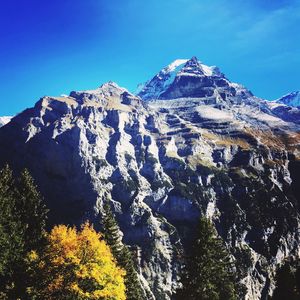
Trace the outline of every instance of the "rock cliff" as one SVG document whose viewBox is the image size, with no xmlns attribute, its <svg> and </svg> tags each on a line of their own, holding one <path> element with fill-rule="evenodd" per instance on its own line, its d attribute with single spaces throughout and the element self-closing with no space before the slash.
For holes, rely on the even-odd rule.
<svg viewBox="0 0 300 300">
<path fill-rule="evenodd" d="M 98 227 L 102 212 L 104 199 L 110 199 L 126 243 L 131 245 L 138 257 L 140 278 L 147 292 L 147 299 L 170 299 L 178 284 L 183 252 L 187 250 L 199 215 L 205 215 L 212 219 L 220 236 L 224 239 L 234 258 L 241 283 L 245 285 L 244 299 L 263 299 L 272 292 L 275 267 L 289 256 L 299 257 L 300 252 L 299 229 L 300 161 L 299 143 L 300 139 L 298 119 L 288 120 L 275 113 L 267 102 L 254 96 L 242 85 L 230 82 L 216 67 L 208 67 L 193 58 L 189 60 L 178 60 L 158 73 L 155 77 L 140 88 L 137 96 L 111 82 L 105 84 L 95 90 L 71 92 L 67 97 L 45 97 L 39 100 L 34 107 L 26 110 L 17 116 L 7 125 L 0 129 L 0 164 L 9 163 L 17 170 L 27 167 L 35 178 L 51 210 L 50 219 L 52 223 L 78 223 L 90 218 Z"/>
</svg>

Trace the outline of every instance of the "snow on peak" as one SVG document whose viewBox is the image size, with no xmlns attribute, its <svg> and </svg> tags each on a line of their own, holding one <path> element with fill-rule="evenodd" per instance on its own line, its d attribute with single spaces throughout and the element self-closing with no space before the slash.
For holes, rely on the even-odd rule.
<svg viewBox="0 0 300 300">
<path fill-rule="evenodd" d="M 167 89 L 172 83 L 180 70 L 185 66 L 188 61 L 187 59 L 177 59 L 165 67 L 150 80 L 143 84 L 139 84 L 136 93 L 137 95 L 146 100 L 151 99 L 158 99 L 161 93 Z"/>
<path fill-rule="evenodd" d="M 164 93 L 171 85 L 177 77 L 182 77 L 186 76 L 189 77 L 193 77 L 214 76 L 223 77 L 223 75 L 216 66 L 208 66 L 201 63 L 195 56 L 190 59 L 177 59 L 167 66 L 165 67 L 158 73 L 149 81 L 144 84 L 140 84 L 137 89 L 136 94 L 145 100 L 158 99 L 162 93 Z"/>
<path fill-rule="evenodd" d="M 204 64 L 195 57 L 192 57 L 191 59 L 187 61 L 185 65 L 181 70 L 178 75 L 181 76 L 222 76 L 222 75 L 219 69 L 215 66 L 208 66 Z"/>
<path fill-rule="evenodd" d="M 189 60 L 187 59 L 177 59 L 174 61 L 162 70 L 162 72 L 169 73 L 167 72 L 171 72 L 175 70 L 179 67 L 185 64 Z"/>
<path fill-rule="evenodd" d="M 0 127 L 4 126 L 5 125 L 10 122 L 13 117 L 11 116 L 2 116 L 4 117 L 0 117 Z"/>
<path fill-rule="evenodd" d="M 173 80 L 177 74 L 185 65 L 188 61 L 187 59 L 177 59 L 161 70 L 154 78 L 157 76 L 159 79 L 163 79 L 163 81 L 166 76 L 168 80 L 166 81 L 170 82 L 172 78 Z"/>
<path fill-rule="evenodd" d="M 283 104 L 294 107 L 300 107 L 300 91 L 295 91 L 293 92 L 288 94 L 276 100 L 275 102 Z"/>
</svg>

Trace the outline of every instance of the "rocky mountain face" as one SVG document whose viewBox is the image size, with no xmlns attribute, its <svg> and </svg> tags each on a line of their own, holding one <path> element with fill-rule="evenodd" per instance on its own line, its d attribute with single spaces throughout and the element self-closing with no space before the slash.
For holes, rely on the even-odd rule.
<svg viewBox="0 0 300 300">
<path fill-rule="evenodd" d="M 171 99 L 187 97 L 201 98 L 205 97 L 218 96 L 224 99 L 226 96 L 231 95 L 239 90 L 240 93 L 246 93 L 249 97 L 251 93 L 241 86 L 235 85 L 229 82 L 219 70 L 217 67 L 209 67 L 198 61 L 196 57 L 189 60 L 177 60 L 162 70 L 148 82 L 143 87 L 141 84 L 138 94 L 143 100 L 166 99 Z"/>
<path fill-rule="evenodd" d="M 274 101 L 267 101 L 267 104 L 271 110 L 273 114 L 286 121 L 300 124 L 300 92 L 293 92 L 291 93 L 286 95 Z"/>
<path fill-rule="evenodd" d="M 137 96 L 111 82 L 105 84 L 96 90 L 73 92 L 64 97 L 45 97 L 39 100 L 34 107 L 26 110 L 0 129 L 0 164 L 9 163 L 17 170 L 27 167 L 35 178 L 51 210 L 50 219 L 52 223 L 79 223 L 89 218 L 99 227 L 104 199 L 110 200 L 126 242 L 137 255 L 141 280 L 147 294 L 147 299 L 172 299 L 172 295 L 178 286 L 179 272 L 183 262 L 183 253 L 187 251 L 199 216 L 204 215 L 212 219 L 220 236 L 224 239 L 234 259 L 239 277 L 244 289 L 241 299 L 264 299 L 268 293 L 273 293 L 275 268 L 287 257 L 299 257 L 300 251 L 299 231 L 300 159 L 299 145 L 300 139 L 298 119 L 288 120 L 275 113 L 269 103 L 254 96 L 243 86 L 230 82 L 217 68 L 204 66 L 195 58 L 188 60 L 178 60 L 165 68 L 139 89 Z"/>
<path fill-rule="evenodd" d="M 267 106 L 268 106 L 273 114 L 283 120 L 288 122 L 292 122 L 298 124 L 300 124 L 300 107 L 295 107 L 291 106 L 275 101 L 266 101 Z"/>
</svg>

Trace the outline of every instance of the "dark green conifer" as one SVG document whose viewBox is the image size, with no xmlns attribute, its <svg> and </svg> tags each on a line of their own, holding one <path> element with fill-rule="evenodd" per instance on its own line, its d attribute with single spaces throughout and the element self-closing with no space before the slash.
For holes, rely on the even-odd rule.
<svg viewBox="0 0 300 300">
<path fill-rule="evenodd" d="M 26 288 L 29 278 L 26 272 L 26 264 L 25 260 L 27 253 L 31 250 L 35 250 L 42 246 L 43 238 L 43 232 L 45 227 L 46 209 L 30 175 L 28 171 L 25 170 L 18 179 L 14 180 L 12 170 L 7 166 L 0 171 L 0 288 L 2 295 L 0 292 L 0 299 L 26 299 Z"/>
<path fill-rule="evenodd" d="M 284 299 L 295 300 L 299 300 L 300 298 L 300 290 L 298 289 L 297 278 L 297 274 L 299 277 L 299 272 L 296 268 L 292 266 L 291 262 L 287 261 L 285 264 L 278 269 L 275 280 L 276 280 L 276 285 L 275 289 L 273 293 L 272 300 L 280 300 Z"/>
<path fill-rule="evenodd" d="M 201 218 L 197 230 L 196 237 L 191 247 L 190 255 L 186 258 L 186 266 L 182 278 L 182 289 L 177 292 L 176 299 L 185 300 L 185 299 L 194 300 L 233 300 L 237 299 L 234 274 L 229 254 L 222 241 L 218 236 L 211 222 L 205 218 Z"/>
<path fill-rule="evenodd" d="M 37 249 L 43 245 L 44 237 L 44 233 L 46 225 L 46 218 L 48 210 L 46 208 L 41 195 L 38 190 L 37 186 L 36 186 L 32 177 L 26 168 L 21 174 L 19 179 L 17 188 L 18 191 L 17 204 L 19 212 L 19 218 L 24 228 L 24 239 L 27 241 L 25 245 L 26 247 L 25 251 L 29 251 L 33 249 Z"/>
<path fill-rule="evenodd" d="M 126 300 L 141 300 L 145 299 L 144 293 L 140 283 L 132 256 L 130 251 L 127 246 L 122 243 L 122 239 L 120 235 L 120 230 L 118 225 L 112 212 L 107 200 L 104 205 L 104 214 L 102 222 L 104 231 L 104 237 L 107 243 L 110 247 L 114 256 L 116 259 L 119 266 L 126 270 L 126 274 L 125 278 L 126 292 Z"/>
<path fill-rule="evenodd" d="M 0 172 L 0 289 L 2 293 L 2 297 L 4 298 L 8 296 L 8 292 L 15 288 L 14 278 L 16 266 L 18 266 L 22 260 L 22 256 L 24 247 L 23 231 L 23 227 L 20 221 L 16 216 L 17 210 L 15 203 L 17 193 L 12 172 L 8 166 L 5 166 Z"/>
</svg>

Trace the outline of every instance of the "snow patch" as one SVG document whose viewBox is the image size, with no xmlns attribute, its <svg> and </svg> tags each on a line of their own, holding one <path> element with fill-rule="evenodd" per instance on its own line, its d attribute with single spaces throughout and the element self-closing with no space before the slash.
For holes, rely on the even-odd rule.
<svg viewBox="0 0 300 300">
<path fill-rule="evenodd" d="M 189 60 L 186 59 L 176 59 L 175 61 L 170 64 L 161 71 L 166 72 L 170 72 L 174 71 L 180 66 L 184 64 Z"/>
<path fill-rule="evenodd" d="M 234 120 L 234 118 L 233 114 L 227 111 L 223 111 L 219 109 L 209 106 L 201 105 L 203 106 L 200 106 L 196 109 L 200 117 L 207 119 L 216 120 L 220 120 L 225 121 L 223 120 L 232 121 Z"/>
<path fill-rule="evenodd" d="M 5 125 L 10 122 L 13 117 L 14 116 L 2 116 L 4 117 L 0 117 L 0 127 L 4 126 Z"/>
</svg>

